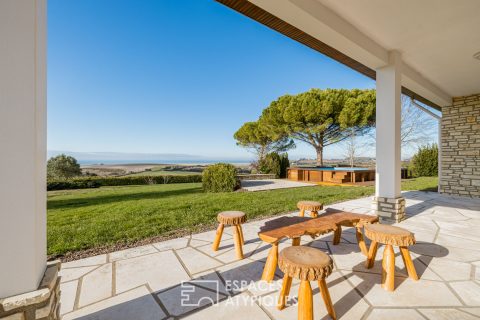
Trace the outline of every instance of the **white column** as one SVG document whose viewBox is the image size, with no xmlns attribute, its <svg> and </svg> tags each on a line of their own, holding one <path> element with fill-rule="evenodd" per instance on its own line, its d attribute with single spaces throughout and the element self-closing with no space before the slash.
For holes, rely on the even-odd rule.
<svg viewBox="0 0 480 320">
<path fill-rule="evenodd" d="M 442 174 L 442 120 L 440 117 L 438 120 L 438 167 L 438 188 L 437 190 L 439 194 L 441 192 L 441 188 Z"/>
<path fill-rule="evenodd" d="M 46 268 L 46 0 L 0 0 L 0 7 L 0 224 L 0 298 L 29 291 L 36 290 Z"/>
<path fill-rule="evenodd" d="M 400 209 L 401 203 L 394 201 L 401 197 L 401 85 L 401 57 L 399 52 L 393 51 L 389 53 L 389 65 L 376 70 L 376 86 L 377 90 L 376 103 L 376 192 L 377 210 L 379 215 L 397 220 L 400 213 L 397 209 Z"/>
</svg>

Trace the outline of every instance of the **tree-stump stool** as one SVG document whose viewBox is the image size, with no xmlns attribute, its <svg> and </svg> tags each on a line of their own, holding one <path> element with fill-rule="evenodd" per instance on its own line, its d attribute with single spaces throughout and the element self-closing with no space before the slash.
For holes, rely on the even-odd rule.
<svg viewBox="0 0 480 320">
<path fill-rule="evenodd" d="M 300 201 L 297 203 L 297 207 L 300 211 L 299 215 L 300 217 L 304 217 L 305 213 L 305 211 L 310 211 L 310 215 L 313 219 L 314 218 L 318 217 L 318 211 L 324 210 L 323 209 L 323 204 L 319 202 L 313 201 Z"/>
<path fill-rule="evenodd" d="M 232 225 L 234 232 L 234 242 L 236 253 L 236 257 L 239 259 L 243 259 L 243 249 L 244 239 L 241 224 L 246 222 L 246 213 L 239 211 L 226 211 L 218 213 L 217 217 L 218 223 L 220 223 L 217 229 L 215 238 L 212 246 L 213 252 L 218 250 L 221 239 L 225 225 Z"/>
<path fill-rule="evenodd" d="M 408 249 L 408 246 L 415 244 L 415 239 L 414 234 L 407 230 L 402 228 L 383 224 L 367 224 L 364 227 L 366 237 L 372 240 L 369 250 L 367 260 L 365 264 L 366 268 L 372 268 L 375 260 L 378 246 L 379 243 L 386 245 L 383 256 L 382 264 L 383 268 L 382 275 L 382 286 L 386 291 L 394 291 L 395 255 L 393 250 L 393 246 L 398 246 L 400 250 L 407 271 L 410 278 L 416 281 L 418 278 L 415 268 Z"/>
<path fill-rule="evenodd" d="M 311 247 L 299 246 L 292 246 L 282 250 L 279 255 L 279 267 L 284 273 L 284 277 L 277 307 L 281 310 L 285 307 L 287 298 L 289 294 L 293 278 L 301 280 L 298 295 L 298 319 L 303 320 L 313 320 L 313 296 L 310 281 L 318 281 L 319 288 L 328 313 L 332 319 L 337 319 L 325 279 L 332 273 L 333 263 L 331 258 L 320 250 Z"/>
</svg>

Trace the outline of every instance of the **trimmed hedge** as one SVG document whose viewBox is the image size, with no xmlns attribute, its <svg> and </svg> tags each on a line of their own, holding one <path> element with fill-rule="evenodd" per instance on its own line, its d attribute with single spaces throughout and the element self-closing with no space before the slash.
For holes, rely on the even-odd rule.
<svg viewBox="0 0 480 320">
<path fill-rule="evenodd" d="M 103 186 L 113 186 L 136 185 L 162 184 L 185 183 L 195 183 L 202 182 L 202 175 L 164 175 L 160 176 L 135 176 L 113 177 L 89 177 L 75 178 L 68 180 L 53 180 L 47 181 L 47 191 L 56 190 L 74 189 L 97 188 Z"/>
<path fill-rule="evenodd" d="M 205 192 L 231 192 L 236 190 L 240 188 L 240 181 L 237 175 L 237 171 L 236 167 L 230 164 L 222 163 L 218 163 L 213 165 L 209 166 L 203 171 L 202 178 L 203 188 Z"/>
<path fill-rule="evenodd" d="M 56 190 L 77 189 L 96 188 L 100 187 L 100 183 L 96 182 L 97 181 L 85 180 L 57 180 L 53 181 L 47 181 L 47 191 Z"/>
</svg>

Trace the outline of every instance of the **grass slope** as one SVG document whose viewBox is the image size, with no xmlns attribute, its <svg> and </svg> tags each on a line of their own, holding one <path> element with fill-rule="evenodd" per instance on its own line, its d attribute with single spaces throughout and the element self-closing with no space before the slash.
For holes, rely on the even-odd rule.
<svg viewBox="0 0 480 320">
<path fill-rule="evenodd" d="M 241 210 L 247 213 L 249 218 L 278 214 L 295 210 L 297 200 L 316 200 L 326 204 L 371 195 L 374 191 L 373 187 L 318 186 L 257 192 L 219 193 L 215 194 L 203 193 L 199 183 L 184 184 L 108 187 L 93 189 L 54 191 L 48 192 L 48 255 L 60 255 L 81 250 L 131 242 L 155 236 L 171 236 L 179 233 L 194 232 L 215 224 L 217 212 L 228 210 Z M 435 186 L 436 178 L 420 178 L 404 182 L 404 190 L 427 189 Z"/>
<path fill-rule="evenodd" d="M 152 171 L 145 171 L 129 174 L 125 176 L 154 176 L 173 175 L 198 175 L 202 173 L 198 172 L 178 171 L 172 171 L 158 170 Z"/>
</svg>

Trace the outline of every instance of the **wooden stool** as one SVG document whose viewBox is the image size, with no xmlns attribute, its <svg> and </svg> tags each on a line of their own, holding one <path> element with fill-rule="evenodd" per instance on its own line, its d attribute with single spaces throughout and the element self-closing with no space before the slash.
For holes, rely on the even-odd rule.
<svg viewBox="0 0 480 320">
<path fill-rule="evenodd" d="M 297 204 L 297 208 L 300 209 L 299 217 L 303 217 L 305 213 L 305 211 L 310 211 L 310 215 L 313 219 L 314 218 L 318 217 L 318 211 L 322 210 L 323 208 L 323 204 L 319 202 L 313 201 L 299 201 Z"/>
<path fill-rule="evenodd" d="M 269 283 L 274 279 L 275 273 L 277 267 L 278 261 L 278 252 L 279 242 L 273 242 L 272 247 L 269 252 L 263 271 L 261 280 L 265 281 Z M 301 242 L 301 237 L 294 237 L 296 238 L 292 238 L 292 246 L 299 246 Z"/>
<path fill-rule="evenodd" d="M 367 260 L 365 265 L 367 269 L 373 267 L 379 243 L 387 245 L 385 246 L 382 263 L 383 268 L 382 275 L 382 286 L 386 291 L 394 291 L 395 255 L 393 250 L 393 246 L 399 246 L 402 257 L 410 278 L 416 281 L 418 277 L 408 249 L 408 246 L 415 244 L 415 239 L 414 234 L 409 231 L 402 228 L 383 224 L 367 224 L 364 228 L 366 237 L 372 240 L 369 250 Z"/>
<path fill-rule="evenodd" d="M 213 251 L 217 251 L 219 246 L 225 225 L 232 225 L 234 230 L 234 241 L 237 259 L 243 259 L 243 251 L 242 247 L 244 243 L 243 233 L 241 225 L 242 223 L 246 222 L 246 213 L 239 211 L 225 211 L 217 214 L 217 219 L 220 223 L 217 229 L 215 239 L 212 246 Z"/>
<path fill-rule="evenodd" d="M 318 281 L 318 285 L 327 310 L 332 319 L 336 319 L 336 315 L 325 280 L 332 272 L 333 266 L 332 260 L 329 256 L 318 249 L 302 246 L 292 246 L 282 250 L 279 255 L 279 267 L 284 273 L 284 277 L 277 307 L 281 310 L 285 307 L 286 301 L 291 287 L 292 277 L 301 280 L 298 296 L 298 319 L 303 320 L 313 320 L 313 296 L 310 281 Z"/>
</svg>

